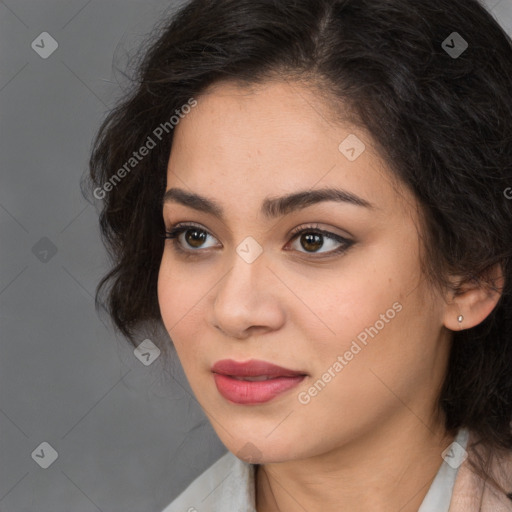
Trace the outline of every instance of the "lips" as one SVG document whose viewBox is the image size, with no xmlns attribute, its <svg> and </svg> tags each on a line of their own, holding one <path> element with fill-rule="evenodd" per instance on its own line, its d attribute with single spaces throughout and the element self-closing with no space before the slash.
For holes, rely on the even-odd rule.
<svg viewBox="0 0 512 512">
<path fill-rule="evenodd" d="M 237 362 L 233 360 L 225 359 L 216 362 L 212 367 L 212 372 L 218 374 L 230 376 L 235 378 L 251 380 L 265 380 L 269 378 L 286 377 L 294 377 L 307 375 L 306 372 L 293 370 L 281 367 L 264 361 L 256 360 L 252 360 L 245 362 Z"/>
<path fill-rule="evenodd" d="M 212 367 L 212 372 L 217 389 L 224 398 L 233 403 L 245 405 L 256 404 L 267 402 L 298 385 L 308 375 L 304 372 L 288 369 L 264 361 L 252 360 L 242 363 L 231 360 L 222 360 L 215 363 Z"/>
</svg>

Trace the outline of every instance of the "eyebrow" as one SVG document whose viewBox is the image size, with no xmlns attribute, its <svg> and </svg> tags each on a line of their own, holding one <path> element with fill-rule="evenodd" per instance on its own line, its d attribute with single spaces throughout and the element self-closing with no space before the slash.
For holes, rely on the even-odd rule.
<svg viewBox="0 0 512 512">
<path fill-rule="evenodd" d="M 298 191 L 291 194 L 273 198 L 267 198 L 262 202 L 261 212 L 268 218 L 274 218 L 285 215 L 321 202 L 332 201 L 352 204 L 358 206 L 376 210 L 376 206 L 368 201 L 348 191 L 334 188 L 322 188 L 324 189 Z M 169 202 L 178 203 L 202 212 L 213 215 L 224 221 L 224 212 L 222 207 L 214 200 L 195 193 L 191 193 L 179 188 L 171 188 L 165 192 L 162 201 L 162 206 Z"/>
</svg>

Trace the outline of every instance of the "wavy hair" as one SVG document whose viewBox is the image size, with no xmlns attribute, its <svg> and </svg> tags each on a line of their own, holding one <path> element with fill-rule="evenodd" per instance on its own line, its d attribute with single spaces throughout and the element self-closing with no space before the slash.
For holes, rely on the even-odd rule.
<svg viewBox="0 0 512 512">
<path fill-rule="evenodd" d="M 94 140 L 85 190 L 101 201 L 100 229 L 113 264 L 96 288 L 96 306 L 104 305 L 116 328 L 134 344 L 134 330 L 143 322 L 162 325 L 157 296 L 157 278 L 164 245 L 161 200 L 165 189 L 167 164 L 173 140 L 173 126 L 185 106 L 216 82 L 228 79 L 247 86 L 271 80 L 292 79 L 317 86 L 329 106 L 369 132 L 396 179 L 413 191 L 422 214 L 423 271 L 434 286 L 450 286 L 450 275 L 463 276 L 464 281 L 492 287 L 488 271 L 500 264 L 505 281 L 498 304 L 484 321 L 470 329 L 454 332 L 447 374 L 438 401 L 446 417 L 446 430 L 452 432 L 464 426 L 474 431 L 485 444 L 499 450 L 512 450 L 512 198 L 512 41 L 488 11 L 475 0 L 191 0 L 157 27 L 140 50 L 133 85 L 104 120 Z M 462 41 L 468 46 L 459 56 L 449 51 Z M 142 147 L 152 146 L 140 160 L 133 155 Z"/>
</svg>

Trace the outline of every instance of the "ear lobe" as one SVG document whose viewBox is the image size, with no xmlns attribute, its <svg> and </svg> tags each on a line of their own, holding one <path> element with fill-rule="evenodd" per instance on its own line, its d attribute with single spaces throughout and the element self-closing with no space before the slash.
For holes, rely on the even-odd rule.
<svg viewBox="0 0 512 512">
<path fill-rule="evenodd" d="M 495 307 L 501 297 L 504 286 L 504 276 L 501 264 L 496 264 L 489 271 L 485 279 L 479 284 L 472 282 L 464 282 L 458 286 L 457 292 L 451 290 L 445 310 L 443 325 L 447 328 L 454 331 L 471 328 L 483 322 Z M 461 315 L 463 317 L 461 322 L 457 321 Z"/>
</svg>

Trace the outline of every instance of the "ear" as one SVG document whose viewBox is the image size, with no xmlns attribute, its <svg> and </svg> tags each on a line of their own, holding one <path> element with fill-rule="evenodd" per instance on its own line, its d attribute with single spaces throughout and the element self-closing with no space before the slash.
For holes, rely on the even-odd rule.
<svg viewBox="0 0 512 512">
<path fill-rule="evenodd" d="M 451 290 L 447 296 L 447 302 L 443 322 L 444 326 L 451 330 L 456 331 L 473 327 L 481 323 L 492 311 L 501 297 L 504 285 L 504 278 L 501 264 L 497 264 L 490 269 L 487 275 L 487 279 L 480 284 L 472 282 L 459 282 L 458 291 Z M 461 322 L 457 320 L 461 314 L 463 318 Z M 454 276 L 454 285 L 458 278 Z"/>
</svg>

